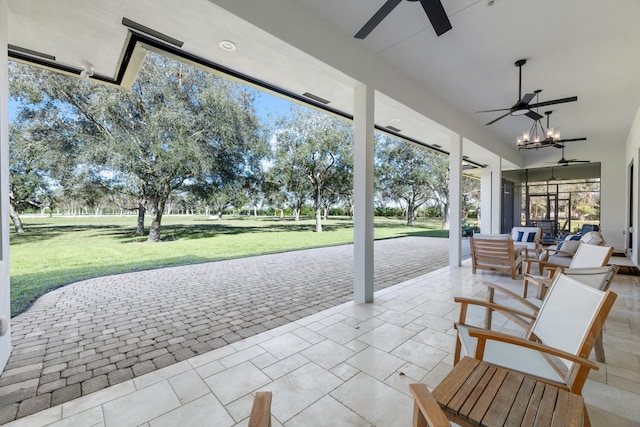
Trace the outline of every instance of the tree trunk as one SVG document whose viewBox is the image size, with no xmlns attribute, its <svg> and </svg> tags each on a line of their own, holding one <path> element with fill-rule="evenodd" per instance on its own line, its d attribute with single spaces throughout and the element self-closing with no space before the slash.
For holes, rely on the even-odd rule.
<svg viewBox="0 0 640 427">
<path fill-rule="evenodd" d="M 296 222 L 299 222 L 300 218 L 300 209 L 295 208 L 293 209 L 294 217 Z"/>
<path fill-rule="evenodd" d="M 148 237 L 147 242 L 161 242 L 161 222 L 163 214 L 164 208 L 164 203 L 157 201 L 153 201 L 153 205 L 152 220 Z"/>
<path fill-rule="evenodd" d="M 448 230 L 450 229 L 449 218 L 449 207 L 450 206 L 446 205 L 441 208 L 442 219 L 442 229 L 444 230 Z"/>
<path fill-rule="evenodd" d="M 315 214 L 316 220 L 316 232 L 321 233 L 322 231 L 322 207 L 320 201 L 321 199 L 320 188 L 318 185 L 315 192 L 315 206 L 316 216 Z"/>
<path fill-rule="evenodd" d="M 137 236 L 143 236 L 145 233 L 144 228 L 145 208 L 143 202 L 139 202 L 138 212 L 137 225 L 136 231 L 135 234 Z"/>
<path fill-rule="evenodd" d="M 412 226 L 413 224 L 413 220 L 415 208 L 412 202 L 407 205 L 406 213 L 407 217 L 407 226 Z"/>
<path fill-rule="evenodd" d="M 20 234 L 25 233 L 25 231 L 22 223 L 17 211 L 12 203 L 9 203 L 9 214 L 14 226 L 15 230 L 16 233 Z"/>
<path fill-rule="evenodd" d="M 322 211 L 320 206 L 317 206 L 316 209 L 316 232 L 321 233 L 322 231 L 322 221 L 321 223 L 322 217 Z"/>
</svg>

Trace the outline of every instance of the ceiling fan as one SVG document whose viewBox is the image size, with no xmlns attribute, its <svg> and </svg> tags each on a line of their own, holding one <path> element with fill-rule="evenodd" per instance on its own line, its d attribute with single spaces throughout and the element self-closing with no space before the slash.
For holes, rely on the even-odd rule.
<svg viewBox="0 0 640 427">
<path fill-rule="evenodd" d="M 519 67 L 519 91 L 518 102 L 511 107 L 491 110 L 478 111 L 479 113 L 490 112 L 507 111 L 506 113 L 485 124 L 490 125 L 510 115 L 526 115 L 534 120 L 539 120 L 543 118 L 539 113 L 531 110 L 533 108 L 569 102 L 577 101 L 577 96 L 557 99 L 549 101 L 537 102 L 533 104 L 530 103 L 536 95 L 536 93 L 526 93 L 523 97 L 522 92 L 522 66 L 526 64 L 526 59 L 522 59 L 515 62 L 515 66 Z"/>
<path fill-rule="evenodd" d="M 439 36 L 450 30 L 452 27 L 440 0 L 419 0 L 437 35 Z M 403 0 L 387 0 L 382 6 L 353 37 L 360 39 L 366 38 L 395 7 Z M 414 2 L 418 0 L 406 0 Z"/>
<path fill-rule="evenodd" d="M 590 163 L 590 161 L 588 160 L 568 159 L 565 158 L 564 151 L 564 145 L 560 144 L 560 147 L 562 151 L 562 155 L 560 160 L 556 162 L 550 162 L 548 163 L 553 163 L 564 166 L 567 166 L 572 163 Z"/>
</svg>

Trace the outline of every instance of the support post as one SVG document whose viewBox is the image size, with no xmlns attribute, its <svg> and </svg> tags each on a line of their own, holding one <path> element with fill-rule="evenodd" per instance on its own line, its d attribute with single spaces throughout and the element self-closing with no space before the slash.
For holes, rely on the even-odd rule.
<svg viewBox="0 0 640 427">
<path fill-rule="evenodd" d="M 480 232 L 486 234 L 491 234 L 492 212 L 492 170 L 491 165 L 482 169 L 481 174 L 480 203 Z"/>
<path fill-rule="evenodd" d="M 374 161 L 374 89 L 364 85 L 355 88 L 354 95 L 354 232 L 354 302 L 365 303 L 373 302 L 374 284 L 373 268 L 374 256 L 374 173 L 373 169 Z"/>
<path fill-rule="evenodd" d="M 461 228 L 462 210 L 462 162 L 463 140 L 462 136 L 454 134 L 451 138 L 449 161 L 449 206 L 450 210 L 449 219 L 449 266 L 453 267 L 457 267 L 461 265 L 462 255 L 462 247 L 461 242 L 462 232 Z"/>
<path fill-rule="evenodd" d="M 9 149 L 8 126 L 8 43 L 8 7 L 6 1 L 0 1 L 0 373 L 4 368 L 11 352 L 10 302 L 9 239 Z"/>
<path fill-rule="evenodd" d="M 493 158 L 492 167 L 491 192 L 492 195 L 491 200 L 492 207 L 491 224 L 491 234 L 499 234 L 502 232 L 501 228 L 502 220 L 501 222 L 502 206 L 502 188 L 501 159 L 498 155 Z"/>
</svg>

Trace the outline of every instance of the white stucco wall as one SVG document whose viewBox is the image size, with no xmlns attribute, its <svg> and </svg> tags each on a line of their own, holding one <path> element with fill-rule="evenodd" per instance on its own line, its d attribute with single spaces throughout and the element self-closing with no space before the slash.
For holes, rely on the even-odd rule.
<svg viewBox="0 0 640 427">
<path fill-rule="evenodd" d="M 640 258 L 640 237 L 638 233 L 640 230 L 639 188 L 640 184 L 639 174 L 640 170 L 640 107 L 637 111 L 627 139 L 624 168 L 620 165 L 621 169 L 624 169 L 625 177 L 625 194 L 629 194 L 629 184 L 628 167 L 632 162 L 634 166 L 634 175 L 632 178 L 634 183 L 632 212 L 634 228 L 632 247 L 632 259 L 638 265 Z M 629 198 L 626 196 L 625 211 L 625 224 L 629 224 Z"/>
<path fill-rule="evenodd" d="M 0 315 L 10 319 L 10 293 L 9 244 L 9 220 L 8 216 L 9 184 L 8 137 L 8 65 L 8 38 L 7 34 L 8 20 L 8 11 L 5 0 L 0 0 L 0 121 L 0 251 Z M 2 371 L 9 357 L 11 349 L 10 330 L 0 340 L 0 372 Z"/>
</svg>

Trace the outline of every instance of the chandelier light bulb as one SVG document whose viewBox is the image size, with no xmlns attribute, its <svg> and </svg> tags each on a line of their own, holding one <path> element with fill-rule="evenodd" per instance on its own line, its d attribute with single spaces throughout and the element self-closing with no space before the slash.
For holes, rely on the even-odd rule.
<svg viewBox="0 0 640 427">
<path fill-rule="evenodd" d="M 556 140 L 560 140 L 560 133 L 559 131 L 555 133 L 554 138 Z"/>
<path fill-rule="evenodd" d="M 524 132 L 522 138 L 522 139 L 525 143 L 528 142 L 529 142 L 529 134 L 526 132 Z"/>
</svg>

